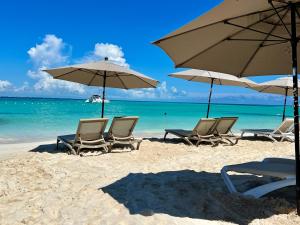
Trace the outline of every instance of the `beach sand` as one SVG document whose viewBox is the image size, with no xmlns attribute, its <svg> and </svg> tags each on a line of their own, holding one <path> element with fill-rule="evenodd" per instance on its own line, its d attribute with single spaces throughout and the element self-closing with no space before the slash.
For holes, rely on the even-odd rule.
<svg viewBox="0 0 300 225">
<path fill-rule="evenodd" d="M 12 145 L 1 145 L 0 154 L 0 225 L 13 224 L 128 224 L 132 225 L 139 224 L 247 224 L 300 224 L 300 218 L 295 215 L 294 188 L 287 188 L 260 199 L 247 198 L 234 194 L 229 194 L 220 175 L 220 170 L 224 165 L 240 163 L 255 160 L 261 160 L 267 157 L 293 157 L 293 144 L 287 142 L 281 143 L 273 143 L 266 141 L 241 140 L 237 146 L 220 146 L 213 148 L 209 146 L 192 147 L 176 141 L 164 143 L 159 139 L 144 140 L 139 151 L 116 150 L 109 154 L 88 154 L 83 157 L 68 155 L 61 151 L 55 151 L 55 142 L 32 143 Z M 240 190 L 256 185 L 266 180 L 250 177 L 246 175 L 240 176 L 235 175 L 233 179 L 237 183 Z"/>
</svg>

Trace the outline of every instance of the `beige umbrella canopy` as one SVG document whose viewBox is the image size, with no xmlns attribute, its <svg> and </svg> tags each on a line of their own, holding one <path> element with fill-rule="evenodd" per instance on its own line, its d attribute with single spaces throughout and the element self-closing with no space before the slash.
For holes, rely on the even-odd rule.
<svg viewBox="0 0 300 225">
<path fill-rule="evenodd" d="M 262 75 L 287 74 L 291 72 L 291 46 L 290 39 L 291 9 L 286 0 L 271 1 L 276 10 L 276 12 L 268 0 L 225 0 L 220 5 L 186 25 L 160 39 L 154 43 L 163 49 L 175 63 L 176 67 L 180 67 L 206 70 L 234 74 L 240 77 L 256 75 Z M 296 19 L 296 28 L 300 32 L 300 20 L 297 14 Z M 285 22 L 282 26 L 281 19 Z M 278 16 L 277 11 L 280 16 L 280 20 Z"/>
<path fill-rule="evenodd" d="M 287 96 L 292 96 L 293 94 L 293 82 L 292 77 L 284 77 L 280 78 L 262 83 L 259 84 L 250 88 L 260 92 L 267 93 L 283 95 L 285 96 L 284 103 L 284 108 L 283 112 L 282 121 L 285 119 L 286 105 Z M 299 95 L 300 91 L 298 88 L 298 93 Z M 300 84 L 298 81 L 298 86 L 300 86 Z"/>
<path fill-rule="evenodd" d="M 293 84 L 294 90 L 298 90 L 298 69 L 299 63 L 297 59 L 299 47 L 298 45 L 300 33 L 300 0 L 224 0 L 222 3 L 210 11 L 184 26 L 164 37 L 154 43 L 163 49 L 175 63 L 176 67 L 183 67 L 213 71 L 231 74 L 241 77 L 263 75 L 286 74 L 293 73 Z M 300 161 L 299 132 L 298 91 L 294 91 L 294 122 L 295 142 L 296 176 L 297 212 L 300 216 Z"/>
<path fill-rule="evenodd" d="M 291 96 L 293 95 L 293 81 L 292 77 L 282 77 L 274 80 L 273 80 L 258 84 L 256 86 L 250 87 L 253 89 L 260 92 L 267 93 L 284 95 Z M 298 88 L 298 94 L 300 94 L 300 90 Z M 298 80 L 298 84 L 300 87 L 300 83 Z"/>
<path fill-rule="evenodd" d="M 209 97 L 208 101 L 207 118 L 209 117 L 211 98 L 212 94 L 213 85 L 222 85 L 233 86 L 248 87 L 252 87 L 256 86 L 256 83 L 248 79 L 244 78 L 238 78 L 234 76 L 227 74 L 220 73 L 201 70 L 200 70 L 190 69 L 192 70 L 188 70 L 175 73 L 168 75 L 171 77 L 183 79 L 188 81 L 199 82 L 207 83 L 211 84 L 210 89 Z"/>
<path fill-rule="evenodd" d="M 140 73 L 130 69 L 118 65 L 108 61 L 108 58 L 105 58 L 105 60 L 101 61 L 83 64 L 73 65 L 65 67 L 43 70 L 50 74 L 55 79 L 59 79 L 78 83 L 83 84 L 89 86 L 94 86 L 103 87 L 102 108 L 102 118 L 104 114 L 105 87 L 125 89 L 146 88 L 156 88 L 158 81 L 155 80 Z"/>
</svg>

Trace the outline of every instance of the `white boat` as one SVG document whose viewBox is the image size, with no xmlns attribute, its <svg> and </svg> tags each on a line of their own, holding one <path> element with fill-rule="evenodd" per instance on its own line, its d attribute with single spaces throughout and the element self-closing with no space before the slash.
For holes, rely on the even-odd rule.
<svg viewBox="0 0 300 225">
<path fill-rule="evenodd" d="M 94 95 L 92 96 L 85 101 L 87 103 L 102 103 L 102 98 L 98 95 Z M 111 101 L 107 100 L 104 100 L 104 103 L 108 103 Z"/>
</svg>

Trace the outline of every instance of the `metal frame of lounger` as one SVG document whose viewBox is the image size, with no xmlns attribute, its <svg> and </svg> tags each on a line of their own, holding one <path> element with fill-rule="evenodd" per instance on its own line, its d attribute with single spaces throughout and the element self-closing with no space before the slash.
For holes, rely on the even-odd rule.
<svg viewBox="0 0 300 225">
<path fill-rule="evenodd" d="M 58 150 L 58 145 L 61 141 L 69 150 L 71 154 L 79 155 L 82 149 L 104 149 L 105 152 L 108 152 L 108 147 L 110 144 L 106 142 L 105 141 L 103 136 L 108 120 L 107 118 L 100 118 L 98 119 L 80 119 L 77 130 L 76 134 L 70 135 L 58 136 L 57 139 L 57 143 L 56 147 Z M 99 126 L 95 126 L 101 129 L 98 132 L 84 133 L 84 129 L 88 129 L 83 127 L 86 124 L 94 124 L 92 123 L 99 125 Z"/>
<path fill-rule="evenodd" d="M 221 175 L 230 193 L 239 193 L 246 196 L 251 196 L 255 198 L 259 198 L 265 195 L 274 191 L 285 187 L 292 186 L 296 184 L 295 173 L 295 162 L 292 163 L 293 160 L 281 159 L 275 159 L 269 158 L 271 159 L 266 159 L 261 162 L 252 162 L 243 164 L 227 166 L 223 167 L 221 171 Z M 274 177 L 282 179 L 281 180 L 269 183 L 253 188 L 242 193 L 238 192 L 231 180 L 228 173 L 229 172 L 246 173 L 261 176 L 267 176 Z M 263 165 L 267 167 L 267 166 L 272 167 L 277 169 L 264 168 L 263 170 L 256 169 Z"/>
<path fill-rule="evenodd" d="M 213 132 L 215 136 L 220 137 L 223 142 L 224 140 L 228 141 L 230 145 L 236 145 L 240 139 L 241 138 L 233 134 L 232 129 L 233 125 L 234 126 L 238 119 L 238 117 L 222 117 L 218 119 L 215 125 Z M 229 121 L 232 122 L 225 126 L 221 123 L 225 121 L 225 122 Z M 232 140 L 233 138 L 234 140 L 234 141 Z"/>
<path fill-rule="evenodd" d="M 243 138 L 245 133 L 249 133 L 254 134 L 255 137 L 258 136 L 266 137 L 267 138 L 274 142 L 276 142 L 278 141 L 274 138 L 279 138 L 281 143 L 282 142 L 285 140 L 292 142 L 294 141 L 292 137 L 294 135 L 292 131 L 293 127 L 293 123 L 294 123 L 293 119 L 289 118 L 287 118 L 281 123 L 279 127 L 273 130 L 269 129 L 242 129 L 241 138 Z M 289 127 L 288 125 L 284 131 L 283 131 L 280 129 L 287 123 L 291 123 Z"/>
<path fill-rule="evenodd" d="M 200 143 L 205 142 L 209 143 L 213 146 L 214 146 L 218 145 L 221 140 L 219 137 L 215 137 L 214 133 L 213 135 L 213 130 L 217 121 L 217 119 L 211 118 L 203 118 L 198 121 L 198 122 L 194 129 L 190 131 L 186 130 L 174 129 L 167 129 L 165 130 L 164 141 L 165 141 L 167 136 L 169 133 L 174 135 L 182 139 L 190 145 L 193 145 L 192 140 L 196 141 L 196 146 L 199 146 Z M 204 135 L 199 133 L 199 128 L 205 123 L 210 123 L 210 126 L 206 130 L 206 134 Z"/>
<path fill-rule="evenodd" d="M 142 138 L 135 138 L 132 133 L 138 121 L 139 117 L 131 116 L 127 116 L 129 117 L 114 117 L 114 118 L 107 134 L 107 141 L 111 143 L 109 150 L 109 153 L 114 145 L 118 144 L 123 145 L 130 145 L 132 150 L 137 149 L 135 150 L 139 150 L 140 145 L 143 140 Z M 128 128 L 122 131 L 126 133 L 121 134 L 118 132 L 114 131 L 114 129 L 120 129 L 119 125 L 117 123 L 120 121 L 133 121 Z M 135 142 L 137 144 L 136 149 L 134 146 Z"/>
</svg>

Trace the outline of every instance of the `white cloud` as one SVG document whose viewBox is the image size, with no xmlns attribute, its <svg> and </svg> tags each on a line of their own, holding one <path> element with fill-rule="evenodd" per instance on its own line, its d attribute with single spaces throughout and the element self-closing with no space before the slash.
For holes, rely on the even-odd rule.
<svg viewBox="0 0 300 225">
<path fill-rule="evenodd" d="M 0 80 L 0 92 L 6 91 L 11 88 L 12 88 L 12 85 L 9 81 L 5 80 Z"/>
<path fill-rule="evenodd" d="M 22 86 L 18 87 L 14 87 L 14 92 L 23 92 L 29 90 L 30 87 L 28 82 L 24 82 Z"/>
<path fill-rule="evenodd" d="M 82 63 L 97 61 L 102 60 L 106 57 L 108 57 L 109 60 L 117 64 L 125 67 L 129 67 L 130 66 L 126 63 L 126 59 L 124 58 L 124 54 L 121 47 L 118 46 L 113 44 L 105 43 L 96 43 L 93 51 L 89 53 L 79 61 Z"/>
<path fill-rule="evenodd" d="M 42 71 L 43 69 L 48 68 L 64 65 L 68 62 L 69 54 L 67 50 L 68 44 L 64 43 L 63 39 L 59 38 L 54 35 L 46 35 L 42 43 L 36 45 L 36 46 L 29 49 L 28 52 L 30 59 L 34 65 L 34 69 L 27 72 L 28 76 L 35 80 L 34 89 L 37 91 L 54 91 L 61 90 L 69 92 L 77 93 L 81 94 L 85 92 L 83 85 L 66 81 L 58 80 L 53 79 L 50 75 Z"/>
<path fill-rule="evenodd" d="M 177 88 L 173 86 L 171 88 L 172 93 L 176 93 L 175 94 L 177 93 Z"/>
<path fill-rule="evenodd" d="M 61 63 L 66 63 L 68 58 L 68 55 L 64 55 L 64 51 L 66 51 L 66 46 L 67 46 L 63 41 L 63 39 L 59 38 L 54 35 L 53 35 L 47 34 L 49 35 L 46 35 L 41 44 L 36 44 L 36 46 L 31 48 L 27 52 L 31 60 L 35 65 L 35 66 L 39 67 L 43 66 L 48 67 L 63 64 Z"/>
<path fill-rule="evenodd" d="M 186 92 L 184 91 L 178 91 L 176 87 L 172 86 L 170 89 L 167 87 L 167 83 L 168 82 L 164 81 L 155 89 L 153 88 L 149 89 L 129 90 L 124 90 L 123 93 L 126 93 L 127 97 L 129 97 L 135 99 L 154 99 L 152 100 L 159 99 L 174 99 L 178 97 L 182 97 L 186 95 Z"/>
</svg>

